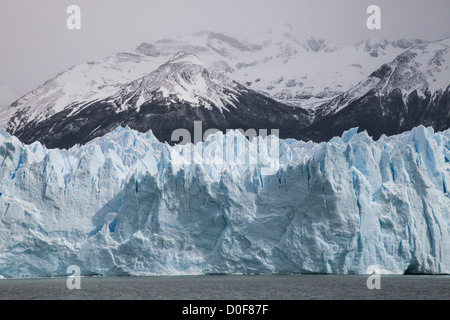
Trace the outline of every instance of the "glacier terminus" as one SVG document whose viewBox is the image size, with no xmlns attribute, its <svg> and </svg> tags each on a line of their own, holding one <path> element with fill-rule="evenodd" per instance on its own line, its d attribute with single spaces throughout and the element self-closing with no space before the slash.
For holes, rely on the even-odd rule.
<svg viewBox="0 0 450 320">
<path fill-rule="evenodd" d="M 76 145 L 69 149 L 48 149 L 38 141 L 28 145 L 4 131 L 0 131 L 0 189 L 0 278 L 13 278 L 65 276 L 68 265 L 78 265 L 83 275 L 143 275 L 293 273 L 364 274 L 370 265 L 379 265 L 386 272 L 397 274 L 450 274 L 450 130 L 436 132 L 431 128 L 419 126 L 410 131 L 388 137 L 384 135 L 375 141 L 365 132 L 352 129 L 326 142 L 317 143 L 269 136 L 266 140 L 275 139 L 279 147 L 279 168 L 273 172 L 263 170 L 269 161 L 260 154 L 259 161 L 236 165 L 225 161 L 218 165 L 215 150 L 240 141 L 239 146 L 251 151 L 262 138 L 247 140 L 239 131 L 219 132 L 196 145 L 174 146 L 158 141 L 151 131 L 144 133 L 121 127 L 84 145 Z M 190 147 L 195 157 L 204 157 L 201 163 L 179 160 L 180 148 Z"/>
</svg>

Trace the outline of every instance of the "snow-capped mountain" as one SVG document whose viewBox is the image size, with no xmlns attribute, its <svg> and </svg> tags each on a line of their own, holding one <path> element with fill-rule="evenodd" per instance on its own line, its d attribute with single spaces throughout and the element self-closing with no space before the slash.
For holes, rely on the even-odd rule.
<svg viewBox="0 0 450 320">
<path fill-rule="evenodd" d="M 201 121 L 205 131 L 214 128 L 223 131 L 230 129 L 283 129 L 281 137 L 297 136 L 297 131 L 308 123 L 308 114 L 303 109 L 285 105 L 237 83 L 221 72 L 218 65 L 209 68 L 194 55 L 185 53 L 178 53 L 148 75 L 118 87 L 116 93 L 101 100 L 95 100 L 79 104 L 75 103 L 59 112 L 47 116 L 28 121 L 29 112 L 17 113 L 11 120 L 8 130 L 27 143 L 39 141 L 49 147 L 69 148 L 78 143 L 84 144 L 96 137 L 100 137 L 120 126 L 129 126 L 144 133 L 151 129 L 158 139 L 172 143 L 172 134 L 175 130 L 183 128 L 194 134 L 194 121 Z"/>
<path fill-rule="evenodd" d="M 384 63 L 389 62 L 406 49 L 417 41 L 402 40 L 394 43 L 381 39 L 373 39 L 350 46 L 343 46 L 323 39 L 298 37 L 289 25 L 277 25 L 266 33 L 257 37 L 239 40 L 225 35 L 206 31 L 150 43 L 143 43 L 138 47 L 137 52 L 156 58 L 161 56 L 168 57 L 180 51 L 194 54 L 209 65 L 219 62 L 229 65 L 227 69 L 233 79 L 248 86 L 253 89 L 275 99 L 308 109 L 349 89 Z M 381 48 L 376 44 L 384 41 L 388 42 Z M 375 55 L 374 50 L 381 52 Z"/>
<path fill-rule="evenodd" d="M 218 66 L 233 79 L 273 98 L 307 108 L 349 89 L 384 63 L 389 62 L 404 50 L 405 45 L 401 48 L 397 46 L 387 46 L 379 57 L 374 57 L 360 45 L 345 47 L 320 39 L 299 39 L 289 25 L 281 25 L 273 28 L 263 35 L 250 39 L 239 40 L 222 34 L 205 31 L 139 45 L 135 51 L 123 52 L 96 62 L 91 62 L 75 66 L 40 86 L 14 103 L 10 112 L 25 113 L 27 121 L 38 121 L 61 111 L 75 103 L 80 103 L 103 99 L 117 92 L 120 86 L 144 76 L 155 70 L 179 52 L 183 52 L 195 55 L 209 67 Z M 9 118 L 2 118 L 0 123 L 4 128 Z"/>
<path fill-rule="evenodd" d="M 282 128 L 281 137 L 303 139 L 326 140 L 356 126 L 366 129 L 376 136 L 401 132 L 420 124 L 435 125 L 438 130 L 449 128 L 446 120 L 429 120 L 441 117 L 438 113 L 448 107 L 445 93 L 448 83 L 447 41 L 428 43 L 418 40 L 389 41 L 375 38 L 348 47 L 320 39 L 297 37 L 289 25 L 278 25 L 259 37 L 239 40 L 222 34 L 204 31 L 151 43 L 142 43 L 132 52 L 118 54 L 100 61 L 74 66 L 18 100 L 4 110 L 1 125 L 27 143 L 39 140 L 49 146 L 66 148 L 78 143 L 83 143 L 114 130 L 119 125 L 127 125 L 143 132 L 151 128 L 159 139 L 170 142 L 171 132 L 179 128 L 192 129 L 194 120 L 204 121 L 205 129 L 216 128 L 221 130 L 237 128 L 274 129 Z M 375 126 L 381 117 L 366 116 L 374 109 L 365 106 L 364 96 L 373 90 L 379 98 L 408 111 L 401 114 L 395 111 L 381 111 L 384 118 L 387 114 L 399 124 L 390 123 L 374 131 L 368 121 Z M 435 95 L 431 99 L 440 106 L 427 109 L 427 117 L 419 118 L 422 113 L 428 91 Z M 394 94 L 400 89 L 406 95 L 400 100 L 410 102 L 411 107 L 403 108 Z M 345 117 L 350 110 L 347 106 L 361 100 L 360 109 Z M 423 93 L 418 106 L 413 103 L 415 88 Z M 334 115 L 341 117 L 335 124 L 330 117 Z"/>
<path fill-rule="evenodd" d="M 357 126 L 377 138 L 384 134 L 390 135 L 409 130 L 421 124 L 432 126 L 437 130 L 445 130 L 450 127 L 450 38 L 438 42 L 422 44 L 417 44 L 400 54 L 391 62 L 383 65 L 368 77 L 353 88 L 317 108 L 314 123 L 310 128 L 305 129 L 304 135 L 319 141 L 329 139 L 352 127 Z"/>
<path fill-rule="evenodd" d="M 275 137 L 259 138 L 249 141 L 237 131 L 211 136 L 202 144 L 171 147 L 158 141 L 151 132 L 142 133 L 126 128 L 119 128 L 82 146 L 76 146 L 68 150 L 48 149 L 37 142 L 27 146 L 4 131 L 0 131 L 0 153 L 3 158 L 0 168 L 0 278 L 65 276 L 69 265 L 79 265 L 83 275 L 166 275 L 220 273 L 307 273 L 366 274 L 369 266 L 378 265 L 383 270 L 397 274 L 410 273 L 450 274 L 450 200 L 448 192 L 450 184 L 450 130 L 436 134 L 432 129 L 421 126 L 409 132 L 375 141 L 365 132 L 357 134 L 355 128 L 325 143 L 279 140 Z M 262 171 L 272 157 L 266 150 L 270 140 L 279 145 L 278 168 L 275 172 Z M 226 149 L 258 160 L 239 163 L 217 161 Z M 192 162 L 180 160 L 181 148 L 190 148 L 195 158 L 204 160 Z"/>
<path fill-rule="evenodd" d="M 133 107 L 139 109 L 141 105 L 154 99 L 155 93 L 165 98 L 172 96 L 181 102 L 186 102 L 193 106 L 203 106 L 207 108 L 217 107 L 221 110 L 227 106 L 237 107 L 233 104 L 238 102 L 235 95 L 239 94 L 235 84 L 232 80 L 215 69 L 210 69 L 194 55 L 180 52 L 153 72 L 122 87 L 112 98 L 116 101 L 122 99 L 122 104 L 125 108 Z"/>
<path fill-rule="evenodd" d="M 34 90 L 20 98 L 9 106 L 6 111 L 9 113 L 9 117 L 2 117 L 0 120 L 0 125 L 4 127 L 8 127 L 14 130 L 21 125 L 31 122 L 38 122 L 67 109 L 71 109 L 74 104 L 81 105 L 86 102 L 94 101 L 103 99 L 117 92 L 121 85 L 129 82 L 145 75 L 158 67 L 162 63 L 148 58 L 145 56 L 132 53 L 123 52 L 96 62 L 89 62 L 75 66 L 59 74 L 54 78 L 47 81 Z M 9 121 L 13 115 L 15 121 Z"/>
</svg>

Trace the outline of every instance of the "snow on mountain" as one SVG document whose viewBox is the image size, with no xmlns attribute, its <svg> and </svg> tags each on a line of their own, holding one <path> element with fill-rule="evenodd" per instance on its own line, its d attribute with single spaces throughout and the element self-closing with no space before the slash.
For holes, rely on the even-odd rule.
<svg viewBox="0 0 450 320">
<path fill-rule="evenodd" d="M 50 147 L 68 148 L 106 134 L 118 126 L 129 126 L 142 132 L 152 129 L 159 140 L 170 141 L 171 132 L 178 128 L 191 128 L 194 121 L 204 121 L 205 126 L 222 130 L 241 128 L 263 128 L 282 129 L 281 137 L 325 141 L 352 127 L 361 127 L 377 138 L 384 133 L 391 135 L 408 130 L 421 124 L 432 126 L 439 131 L 449 128 L 447 119 L 439 119 L 448 109 L 447 96 L 448 76 L 448 41 L 425 43 L 419 40 L 402 40 L 391 42 L 376 37 L 349 47 L 314 38 L 299 38 L 288 25 L 279 25 L 260 36 L 249 39 L 238 39 L 218 33 L 204 31 L 151 43 L 143 43 L 133 52 L 121 53 L 94 63 L 78 65 L 62 73 L 4 109 L 1 123 L 8 131 L 28 143 L 38 140 Z M 340 120 L 324 119 L 339 113 Z M 403 96 L 399 100 L 396 94 L 399 89 Z M 359 104 L 351 110 L 346 107 L 353 104 Z"/>
<path fill-rule="evenodd" d="M 163 97 L 167 98 L 171 96 L 176 96 L 178 100 L 187 102 L 194 106 L 202 104 L 211 109 L 213 105 L 219 109 L 226 108 L 225 105 L 233 105 L 236 101 L 229 93 L 233 92 L 237 95 L 236 85 L 233 81 L 219 72 L 213 72 L 217 69 L 210 69 L 194 55 L 180 52 L 165 63 L 156 70 L 147 75 L 124 86 L 115 96 L 118 99 L 123 99 L 126 108 L 127 101 L 134 97 L 138 96 L 134 107 L 139 109 L 141 105 L 153 99 L 155 92 L 162 93 Z M 228 94 L 224 93 L 225 89 L 229 92 Z M 131 93 L 131 98 L 127 95 Z"/>
<path fill-rule="evenodd" d="M 326 141 L 348 129 L 357 126 L 368 133 L 376 139 L 384 134 L 393 135 L 410 130 L 419 125 L 431 126 L 438 131 L 447 130 L 450 126 L 450 54 L 449 39 L 431 43 L 417 44 L 406 50 L 389 63 L 384 64 L 356 86 L 326 103 L 317 107 L 314 120 L 310 126 L 302 130 L 299 134 L 315 141 Z"/>
<path fill-rule="evenodd" d="M 326 143 L 279 140 L 273 136 L 249 141 L 237 131 L 210 136 L 204 143 L 173 147 L 159 142 L 151 132 L 142 133 L 126 128 L 119 128 L 82 146 L 76 146 L 68 150 L 48 149 L 37 142 L 27 146 L 4 131 L 0 135 L 0 154 L 3 158 L 0 170 L 0 275 L 6 278 L 18 277 L 64 276 L 69 265 L 79 265 L 83 274 L 122 275 L 233 273 L 366 273 L 369 265 L 378 265 L 392 273 L 450 273 L 450 201 L 448 191 L 450 183 L 450 131 L 435 133 L 432 129 L 420 126 L 406 133 L 373 141 L 366 132 L 358 133 L 356 128 Z M 238 156 L 222 158 L 223 150 L 234 151 Z M 269 140 L 279 146 L 277 154 L 272 147 L 267 148 Z M 274 158 L 279 166 L 272 171 L 262 171 L 268 166 L 273 168 Z M 185 154 L 193 154 L 191 162 L 184 159 Z M 245 162 L 232 162 L 237 157 Z"/>
<path fill-rule="evenodd" d="M 380 75 L 382 77 L 375 87 L 381 94 L 385 94 L 395 89 L 400 89 L 405 96 L 409 95 L 412 91 L 417 90 L 422 95 L 427 89 L 432 93 L 441 90 L 445 90 L 450 83 L 450 48 L 445 41 L 416 45 L 407 50 L 394 59 L 391 63 L 384 65 L 379 71 L 385 68 L 391 69 L 385 74 Z M 378 73 L 376 72 L 370 76 L 377 77 Z"/>
<path fill-rule="evenodd" d="M 123 52 L 96 62 L 91 62 L 75 66 L 61 73 L 13 103 L 0 119 L 0 126 L 5 127 L 9 126 L 11 132 L 27 123 L 42 121 L 51 116 L 70 108 L 85 106 L 90 102 L 102 100 L 118 92 L 122 86 L 149 74 L 180 52 L 194 55 L 209 67 L 222 66 L 230 78 L 274 99 L 307 109 L 312 108 L 350 89 L 384 63 L 390 62 L 407 47 L 408 41 L 404 41 L 399 45 L 388 46 L 383 53 L 375 56 L 356 46 L 342 46 L 320 39 L 298 37 L 289 25 L 278 25 L 262 35 L 249 39 L 238 39 L 218 33 L 204 31 L 149 43 L 142 43 L 135 51 Z"/>
<path fill-rule="evenodd" d="M 384 63 L 389 62 L 406 49 L 406 44 L 402 47 L 395 45 L 387 45 L 381 54 L 375 56 L 369 52 L 357 46 L 343 46 L 323 39 L 299 37 L 289 25 L 283 24 L 274 27 L 264 34 L 248 39 L 240 40 L 209 32 L 198 33 L 152 44 L 152 48 L 158 48 L 159 54 L 174 54 L 179 51 L 191 52 L 209 64 L 219 61 L 223 61 L 232 68 L 230 75 L 236 81 L 246 84 L 251 88 L 275 99 L 305 108 L 311 108 L 351 88 Z"/>
<path fill-rule="evenodd" d="M 400 90 L 405 100 L 413 91 L 417 91 L 419 96 L 425 96 L 426 91 L 432 95 L 439 91 L 441 92 L 446 90 L 450 84 L 450 48 L 447 40 L 424 44 L 417 44 L 400 54 L 392 61 L 383 65 L 368 77 L 342 95 L 335 98 L 328 103 L 323 105 L 319 111 L 317 117 L 322 117 L 326 115 L 335 113 L 344 108 L 353 101 L 360 98 L 371 91 L 375 92 L 380 96 L 384 96 L 396 90 Z"/>
<path fill-rule="evenodd" d="M 9 118 L 2 117 L 0 120 L 0 125 L 6 127 L 8 122 L 13 115 L 15 120 L 11 122 L 10 127 L 14 129 L 25 123 L 33 121 L 41 121 L 57 113 L 71 108 L 74 104 L 81 105 L 85 102 L 90 102 L 103 99 L 116 93 L 122 85 L 147 74 L 159 66 L 162 62 L 153 60 L 145 56 L 133 53 L 123 52 L 96 62 L 90 62 L 74 66 L 71 68 L 59 74 L 53 79 L 47 81 L 31 92 L 22 97 L 9 106 L 8 111 L 11 115 Z"/>
<path fill-rule="evenodd" d="M 27 119 L 31 112 L 18 112 L 11 118 L 7 130 L 27 143 L 39 141 L 47 147 L 70 148 L 77 144 L 84 144 L 97 137 L 103 136 L 119 126 L 128 126 L 141 132 L 145 132 L 151 129 L 158 139 L 172 143 L 172 135 L 175 130 L 184 129 L 193 132 L 194 122 L 200 121 L 204 129 L 218 129 L 225 133 L 227 129 L 276 129 L 283 128 L 280 138 L 297 137 L 296 132 L 309 123 L 309 114 L 303 109 L 280 103 L 233 80 L 224 72 L 227 68 L 227 64 L 215 63 L 209 68 L 194 55 L 180 52 L 156 69 L 145 76 L 116 88 L 117 92 L 102 99 L 79 103 L 75 102 L 65 109 L 55 113 L 49 113 L 41 118 Z"/>
<path fill-rule="evenodd" d="M 402 39 L 395 41 L 388 42 L 388 40 L 381 38 L 375 37 L 364 41 L 360 41 L 355 44 L 355 47 L 360 50 L 367 52 L 373 57 L 377 57 L 380 55 L 386 55 L 386 51 L 392 48 L 408 49 L 416 45 L 426 43 L 419 39 Z"/>
</svg>

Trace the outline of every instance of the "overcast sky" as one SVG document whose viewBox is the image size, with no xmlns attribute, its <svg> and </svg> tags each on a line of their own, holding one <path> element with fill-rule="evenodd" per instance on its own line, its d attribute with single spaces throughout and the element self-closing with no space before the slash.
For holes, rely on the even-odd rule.
<svg viewBox="0 0 450 320">
<path fill-rule="evenodd" d="M 96 60 L 116 52 L 132 49 L 142 42 L 156 40 L 202 30 L 209 30 L 223 33 L 240 38 L 259 35 L 278 23 L 289 23 L 299 37 L 316 36 L 346 44 L 373 37 L 383 37 L 388 39 L 413 38 L 435 40 L 450 37 L 450 0 L 226 0 L 43 0 L 0 0 L 0 79 L 22 94 L 31 90 L 41 83 L 75 64 Z M 78 31 L 69 31 L 66 26 L 66 9 L 71 3 L 81 7 L 82 29 Z M 382 12 L 382 29 L 369 31 L 366 27 L 367 14 L 365 9 L 372 4 L 380 5 Z"/>
</svg>

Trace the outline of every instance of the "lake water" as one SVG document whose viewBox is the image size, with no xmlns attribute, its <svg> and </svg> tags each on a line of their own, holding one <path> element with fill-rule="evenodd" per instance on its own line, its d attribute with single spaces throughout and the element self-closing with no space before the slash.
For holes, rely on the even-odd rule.
<svg viewBox="0 0 450 320">
<path fill-rule="evenodd" d="M 81 288 L 77 290 L 69 290 L 66 285 L 67 279 L 0 280 L 0 299 L 43 300 L 80 299 L 87 300 L 98 299 L 105 300 L 114 299 L 127 300 L 132 299 L 161 300 L 300 300 L 323 299 L 355 300 L 366 299 L 377 300 L 406 299 L 410 300 L 423 299 L 441 299 L 450 300 L 450 276 L 393 276 L 382 275 L 380 280 L 381 289 L 369 290 L 366 284 L 367 276 L 304 275 L 236 276 L 215 276 L 138 277 L 103 277 L 81 278 Z"/>
</svg>

